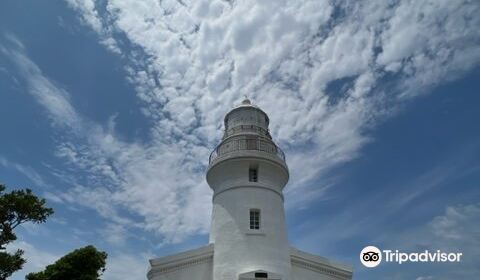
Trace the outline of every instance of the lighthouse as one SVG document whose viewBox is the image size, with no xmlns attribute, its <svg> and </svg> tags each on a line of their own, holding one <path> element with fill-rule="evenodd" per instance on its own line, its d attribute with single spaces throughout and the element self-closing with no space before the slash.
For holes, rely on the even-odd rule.
<svg viewBox="0 0 480 280">
<path fill-rule="evenodd" d="M 241 104 L 233 109 L 225 116 L 224 125 L 224 134 L 221 142 L 211 154 L 206 177 L 208 183 L 213 191 L 213 209 L 210 242 L 215 244 L 214 260 L 218 260 L 213 265 L 214 280 L 235 279 L 244 274 L 263 275 L 271 275 L 283 279 L 291 279 L 290 253 L 288 243 L 285 222 L 283 189 L 288 181 L 289 173 L 282 150 L 274 143 L 269 131 L 269 119 L 266 113 L 246 99 Z"/>
<path fill-rule="evenodd" d="M 283 190 L 289 179 L 289 171 L 284 153 L 274 142 L 269 130 L 269 117 L 265 112 L 246 98 L 240 104 L 229 111 L 224 118 L 224 128 L 222 140 L 210 154 L 206 175 L 206 180 L 213 191 L 211 231 L 208 245 L 185 252 L 150 260 L 151 268 L 147 276 L 149 280 L 183 279 L 212 280 L 314 280 L 352 279 L 352 268 L 325 258 L 307 253 L 289 246 L 286 227 Z"/>
</svg>

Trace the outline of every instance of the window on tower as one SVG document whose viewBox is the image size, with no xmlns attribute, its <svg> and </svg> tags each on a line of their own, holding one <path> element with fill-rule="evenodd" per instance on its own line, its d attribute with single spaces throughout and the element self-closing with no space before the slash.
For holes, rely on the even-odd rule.
<svg viewBox="0 0 480 280">
<path fill-rule="evenodd" d="M 250 209 L 250 229 L 255 230 L 259 230 L 260 228 L 260 210 L 258 209 Z"/>
<path fill-rule="evenodd" d="M 249 171 L 249 181 L 252 182 L 257 182 L 258 180 L 258 169 L 256 168 L 250 168 Z"/>
</svg>

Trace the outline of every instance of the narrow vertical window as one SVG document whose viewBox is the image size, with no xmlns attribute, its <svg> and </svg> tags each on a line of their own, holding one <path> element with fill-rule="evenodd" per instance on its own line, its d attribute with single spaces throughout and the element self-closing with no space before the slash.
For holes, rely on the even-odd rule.
<svg viewBox="0 0 480 280">
<path fill-rule="evenodd" d="M 256 209 L 250 209 L 250 229 L 256 230 L 260 229 L 260 210 Z"/>
<path fill-rule="evenodd" d="M 252 182 L 257 182 L 258 180 L 258 172 L 257 168 L 250 168 L 249 171 L 249 181 Z"/>
</svg>

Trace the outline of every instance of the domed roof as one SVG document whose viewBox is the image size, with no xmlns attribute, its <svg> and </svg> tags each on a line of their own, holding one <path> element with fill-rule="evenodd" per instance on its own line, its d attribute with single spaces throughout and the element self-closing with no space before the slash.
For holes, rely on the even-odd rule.
<svg viewBox="0 0 480 280">
<path fill-rule="evenodd" d="M 267 121 L 267 125 L 269 123 L 269 119 L 267 114 L 261 109 L 250 101 L 250 100 L 246 95 L 245 98 L 240 104 L 233 108 L 225 115 L 224 122 L 226 123 L 227 120 L 230 114 L 235 111 L 243 108 L 244 109 L 248 109 L 252 108 L 255 109 L 265 115 Z"/>
<path fill-rule="evenodd" d="M 251 105 L 251 101 L 246 97 L 245 98 L 242 102 L 241 104 L 244 105 Z"/>
</svg>

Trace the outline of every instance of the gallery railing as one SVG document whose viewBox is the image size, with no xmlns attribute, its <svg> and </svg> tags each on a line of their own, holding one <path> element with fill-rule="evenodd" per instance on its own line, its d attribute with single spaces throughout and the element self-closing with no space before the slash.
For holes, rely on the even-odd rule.
<svg viewBox="0 0 480 280">
<path fill-rule="evenodd" d="M 233 152 L 245 150 L 255 150 L 265 152 L 274 155 L 283 161 L 285 161 L 285 155 L 283 151 L 272 142 L 267 140 L 257 139 L 238 139 L 228 140 L 222 143 L 218 146 L 214 150 L 210 155 L 209 160 L 209 165 L 217 158 L 230 153 Z"/>
</svg>

